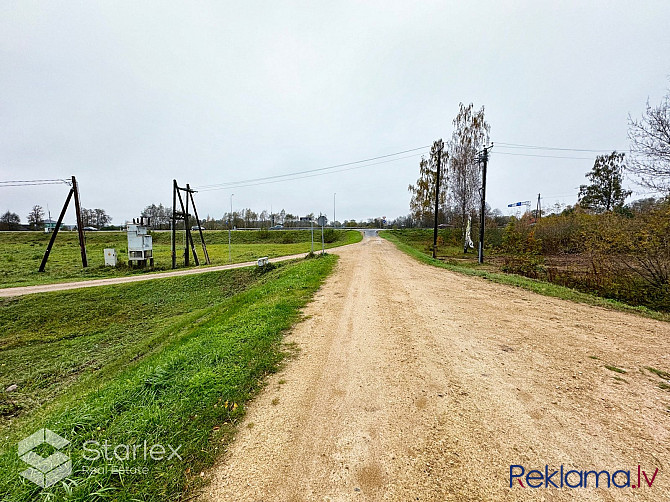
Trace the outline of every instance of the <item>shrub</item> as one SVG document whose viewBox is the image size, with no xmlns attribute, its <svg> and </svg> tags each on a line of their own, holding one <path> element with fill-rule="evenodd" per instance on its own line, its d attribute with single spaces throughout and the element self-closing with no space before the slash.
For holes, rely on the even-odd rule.
<svg viewBox="0 0 670 502">
<path fill-rule="evenodd" d="M 502 249 L 505 254 L 503 267 L 503 271 L 522 275 L 533 278 L 537 278 L 544 272 L 541 240 L 537 239 L 534 234 L 534 230 L 530 223 L 530 217 L 525 216 L 519 220 L 512 218 L 504 230 L 502 240 Z"/>
<path fill-rule="evenodd" d="M 325 228 L 323 234 L 323 238 L 325 243 L 332 243 L 336 241 L 338 236 L 336 231 L 334 229 L 330 228 Z"/>
</svg>

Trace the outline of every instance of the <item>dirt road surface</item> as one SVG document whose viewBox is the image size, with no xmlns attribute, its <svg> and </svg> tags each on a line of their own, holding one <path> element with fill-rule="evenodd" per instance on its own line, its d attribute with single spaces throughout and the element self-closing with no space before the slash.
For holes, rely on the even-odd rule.
<svg viewBox="0 0 670 502">
<path fill-rule="evenodd" d="M 286 338 L 301 349 L 250 406 L 238 437 L 211 473 L 211 482 L 200 495 L 204 501 L 364 501 L 633 500 L 670 501 L 670 392 L 659 387 L 663 380 L 644 367 L 670 371 L 670 329 L 668 324 L 631 315 L 555 299 L 420 264 L 380 238 L 368 238 L 359 245 L 332 251 L 341 256 L 338 267 L 305 311 L 306 318 Z M 593 488 L 593 476 L 586 488 L 528 488 L 525 479 L 509 488 L 509 472 L 511 464 L 525 466 L 525 470 L 561 469 L 631 470 L 631 484 L 637 484 L 637 464 L 650 478 L 659 469 L 650 489 L 642 476 L 641 488 Z M 627 373 L 613 372 L 604 365 L 616 366 Z M 625 484 L 625 476 L 619 473 L 618 484 Z"/>
</svg>

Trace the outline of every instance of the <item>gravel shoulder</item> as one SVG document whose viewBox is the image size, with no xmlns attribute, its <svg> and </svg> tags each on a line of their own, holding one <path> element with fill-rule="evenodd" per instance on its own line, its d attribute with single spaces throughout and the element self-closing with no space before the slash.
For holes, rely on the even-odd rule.
<svg viewBox="0 0 670 502">
<path fill-rule="evenodd" d="M 418 263 L 385 241 L 374 236 L 357 245 L 329 251 L 341 256 L 337 269 L 304 312 L 305 318 L 285 339 L 301 349 L 250 406 L 236 439 L 209 475 L 211 482 L 201 493 L 202 500 L 224 501 L 399 500 L 670 500 L 670 392 L 659 387 L 663 380 L 644 367 L 670 371 L 670 325 L 659 321 L 547 297 Z M 638 464 L 651 475 L 659 468 L 653 487 L 634 489 L 572 489 L 508 487 L 510 464 L 524 465 L 529 469 L 566 465 L 566 469 L 635 470 L 635 484 Z M 612 372 L 606 365 L 622 369 L 625 373 Z"/>
</svg>

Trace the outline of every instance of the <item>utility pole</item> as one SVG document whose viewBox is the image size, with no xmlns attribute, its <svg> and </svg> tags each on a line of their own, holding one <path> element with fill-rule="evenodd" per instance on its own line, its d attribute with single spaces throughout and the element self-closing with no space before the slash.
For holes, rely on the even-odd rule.
<svg viewBox="0 0 670 502">
<path fill-rule="evenodd" d="M 230 197 L 230 216 L 229 221 L 230 219 L 229 226 L 229 263 L 232 263 L 232 259 L 231 240 L 231 234 L 233 221 L 233 208 L 232 199 L 234 195 L 235 194 L 231 194 Z"/>
<path fill-rule="evenodd" d="M 172 213 L 171 228 L 171 245 L 172 265 L 172 269 L 176 269 L 176 244 L 175 240 L 176 236 L 176 214 L 177 190 L 178 188 L 176 180 L 173 180 L 173 203 L 172 207 L 173 209 Z"/>
<path fill-rule="evenodd" d="M 484 260 L 484 247 L 485 225 L 486 197 L 486 182 L 488 159 L 488 153 L 492 146 L 485 147 L 479 157 L 479 161 L 483 163 L 482 179 L 481 198 L 480 224 L 478 261 L 481 265 Z"/>
<path fill-rule="evenodd" d="M 335 225 L 336 217 L 335 218 L 336 212 L 335 210 L 336 206 L 336 193 L 334 193 L 333 198 L 333 226 L 335 229 Z"/>
<path fill-rule="evenodd" d="M 72 176 L 72 187 L 73 191 L 76 215 L 78 233 L 81 256 L 82 260 L 82 264 L 85 269 L 88 266 L 87 259 L 85 244 L 83 224 L 83 220 L 81 212 L 81 208 L 80 204 L 79 193 L 77 182 L 75 176 Z"/>
<path fill-rule="evenodd" d="M 195 246 L 193 241 L 193 237 L 191 231 L 190 225 L 187 229 L 187 249 L 189 244 L 189 242 L 196 266 L 199 266 L 199 260 L 196 253 Z M 190 184 L 186 184 L 186 206 L 187 218 L 188 216 L 189 198 L 193 201 L 192 195 L 192 191 L 190 188 Z M 197 211 L 196 214 L 196 220 L 198 224 L 198 228 L 200 229 L 200 225 L 197 219 Z"/>
<path fill-rule="evenodd" d="M 440 180 L 441 162 L 441 156 L 443 147 L 443 143 L 440 139 L 439 144 L 439 148 L 437 152 L 436 176 L 435 197 L 434 224 L 434 233 L 432 257 L 436 259 L 436 253 L 438 230 L 439 197 Z"/>
<path fill-rule="evenodd" d="M 44 272 L 46 264 L 52 248 L 61 225 L 67 210 L 70 201 L 75 190 L 71 187 L 61 211 L 56 224 L 52 232 L 52 234 L 41 263 L 39 268 L 39 272 Z"/>
<path fill-rule="evenodd" d="M 188 267 L 189 265 L 189 258 L 190 254 L 189 247 L 189 217 L 188 213 L 189 209 L 189 203 L 188 192 L 186 195 L 186 202 L 184 212 L 185 238 L 186 236 L 185 243 L 184 253 L 185 259 L 185 266 Z M 181 199 L 181 193 L 180 195 L 180 201 Z"/>
<path fill-rule="evenodd" d="M 194 190 L 191 190 L 189 184 L 187 184 L 188 196 L 190 196 L 198 228 L 199 233 L 201 240 L 203 252 L 205 259 L 206 264 L 211 264 L 210 260 L 204 239 L 204 238 L 200 221 L 195 204 L 194 198 L 193 196 Z M 194 253 L 195 256 L 195 250 Z"/>
<path fill-rule="evenodd" d="M 171 247 L 172 269 L 176 268 L 176 224 L 178 220 L 183 220 L 185 233 L 184 258 L 184 265 L 189 266 L 190 257 L 189 246 L 196 266 L 200 266 L 200 262 L 196 252 L 190 225 L 189 204 L 192 204 L 195 218 L 197 223 L 203 251 L 206 263 L 209 264 L 210 262 L 202 230 L 193 195 L 196 191 L 190 188 L 190 184 L 186 184 L 185 188 L 179 187 L 176 180 L 173 180 L 173 206 L 171 226 Z M 186 202 L 182 197 L 181 192 L 185 192 Z M 179 202 L 181 211 L 177 211 L 177 202 Z"/>
<path fill-rule="evenodd" d="M 536 215 L 536 220 L 539 220 L 541 217 L 541 210 L 542 212 L 541 205 L 541 194 L 538 194 L 537 204 Z"/>
</svg>

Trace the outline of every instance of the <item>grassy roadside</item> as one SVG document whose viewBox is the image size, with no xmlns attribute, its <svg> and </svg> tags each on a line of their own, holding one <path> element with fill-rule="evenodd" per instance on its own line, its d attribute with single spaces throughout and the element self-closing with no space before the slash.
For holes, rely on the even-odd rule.
<svg viewBox="0 0 670 502">
<path fill-rule="evenodd" d="M 125 232 L 87 232 L 86 237 L 89 268 L 81 269 L 81 260 L 76 232 L 59 232 L 44 274 L 37 271 L 50 236 L 41 232 L 0 232 L 0 288 L 117 277 L 170 270 L 171 265 L 170 232 L 153 232 L 155 268 L 151 269 L 129 269 L 125 262 L 127 254 L 127 238 Z M 253 261 L 262 256 L 276 257 L 309 252 L 311 247 L 311 232 L 303 230 L 288 230 L 284 231 L 232 231 L 232 264 Z M 228 231 L 205 231 L 205 238 L 212 265 L 229 264 Z M 360 232 L 348 230 L 327 230 L 325 236 L 332 242 L 326 242 L 325 247 L 331 248 L 358 242 L 363 238 Z M 119 266 L 115 268 L 104 266 L 103 252 L 104 248 L 115 248 L 119 259 Z M 183 232 L 178 234 L 177 250 L 179 263 L 183 268 Z M 314 229 L 315 250 L 321 249 L 321 231 Z M 202 260 L 202 251 L 195 234 L 196 253 Z"/>
<path fill-rule="evenodd" d="M 431 265 L 467 275 L 479 277 L 501 284 L 519 287 L 539 294 L 611 309 L 626 312 L 633 313 L 657 320 L 670 321 L 670 314 L 661 313 L 641 307 L 633 306 L 617 301 L 582 292 L 562 286 L 517 275 L 490 271 L 477 266 L 469 265 L 455 265 L 435 259 L 416 248 L 403 242 L 390 231 L 384 231 L 378 232 L 381 237 L 393 243 L 397 248 L 421 262 Z"/>
<path fill-rule="evenodd" d="M 264 272 L 252 269 L 198 275 L 188 279 L 205 282 L 188 286 L 201 289 L 199 298 L 180 301 L 183 278 L 160 279 L 150 284 L 164 286 L 151 295 L 144 284 L 131 284 L 32 296 L 47 302 L 44 312 L 31 319 L 30 297 L 15 299 L 1 309 L 14 309 L 12 316 L 24 316 L 36 327 L 44 326 L 39 319 L 61 308 L 62 300 L 86 302 L 86 297 L 94 292 L 116 298 L 120 309 L 103 313 L 102 325 L 81 333 L 92 319 L 73 316 L 53 333 L 53 343 L 78 343 L 81 351 L 91 348 L 100 352 L 86 357 L 101 364 L 70 385 L 66 371 L 61 378 L 64 382 L 50 404 L 15 420 L 1 431 L 4 440 L 0 453 L 0 467 L 6 476 L 0 477 L 0 499 L 9 501 L 58 500 L 178 500 L 201 481 L 200 472 L 214 461 L 234 433 L 236 424 L 243 415 L 246 401 L 262 387 L 265 375 L 276 370 L 285 354 L 281 342 L 284 331 L 299 319 L 300 311 L 332 270 L 337 258 L 329 256 L 282 264 Z M 72 475 L 44 491 L 17 474 L 28 466 L 17 457 L 16 441 L 44 426 L 71 441 L 62 451 L 72 458 Z M 49 345 L 48 333 L 43 330 L 33 337 L 28 330 L 0 338 L 9 350 L 25 347 L 23 357 L 13 357 L 9 374 L 30 363 L 32 344 Z M 166 452 L 160 460 L 142 456 L 144 441 L 148 445 L 162 445 Z M 42 363 L 42 352 L 36 352 L 34 364 L 58 367 L 58 358 Z M 177 296 L 157 305 L 170 290 Z M 171 446 L 178 449 L 179 457 L 168 458 Z M 107 461 L 102 457 L 105 443 L 109 444 Z M 226 289 L 226 284 L 237 282 L 237 289 Z M 105 325 L 122 327 L 116 330 L 106 330 Z M 138 304 L 145 294 L 151 296 Z M 45 457 L 54 450 L 41 452 Z"/>
</svg>

